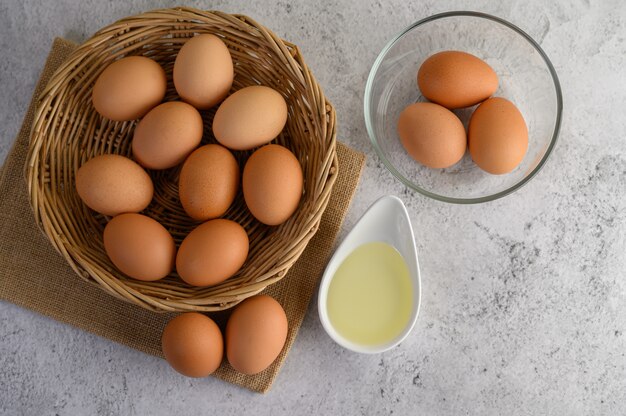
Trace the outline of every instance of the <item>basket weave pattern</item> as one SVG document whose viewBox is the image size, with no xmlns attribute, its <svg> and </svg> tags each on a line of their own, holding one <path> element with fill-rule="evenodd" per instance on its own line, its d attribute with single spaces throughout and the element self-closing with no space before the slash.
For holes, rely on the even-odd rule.
<svg viewBox="0 0 626 416">
<path fill-rule="evenodd" d="M 123 19 L 101 30 L 77 49 L 53 76 L 40 97 L 31 138 L 26 173 L 31 205 L 37 222 L 54 246 L 81 277 L 96 284 L 117 297 L 154 311 L 216 311 L 226 309 L 255 294 L 284 277 L 316 232 L 337 175 L 335 112 L 307 67 L 297 46 L 282 40 L 249 17 L 185 8 L 154 11 Z M 114 153 L 130 156 L 132 136 L 136 122 L 114 122 L 101 117 L 91 105 L 91 92 L 96 79 L 108 64 L 124 56 L 142 55 L 155 59 L 165 70 L 169 81 L 165 101 L 179 99 L 171 83 L 174 60 L 178 51 L 187 38 L 204 33 L 215 34 L 226 43 L 234 62 L 235 78 L 231 92 L 247 86 L 260 84 L 271 87 L 283 94 L 288 106 L 288 121 L 282 133 L 273 141 L 290 149 L 301 163 L 304 175 L 304 192 L 298 209 L 288 221 L 278 227 L 268 227 L 255 220 L 247 209 L 240 189 L 235 201 L 224 217 L 238 222 L 247 230 L 250 240 L 250 252 L 247 261 L 237 274 L 219 285 L 203 288 L 188 286 L 174 272 L 161 281 L 145 282 L 128 278 L 115 268 L 104 251 L 102 233 L 108 218 L 89 210 L 81 201 L 75 189 L 75 173 L 81 165 L 96 155 Z M 179 203 L 177 186 L 180 167 L 160 171 L 149 171 L 155 186 L 154 199 L 144 213 L 162 223 L 170 232 L 178 245 L 189 232 L 199 224 L 187 216 Z M 204 127 L 203 144 L 216 142 L 210 129 L 215 109 L 202 112 Z M 241 169 L 251 152 L 234 152 Z"/>
</svg>

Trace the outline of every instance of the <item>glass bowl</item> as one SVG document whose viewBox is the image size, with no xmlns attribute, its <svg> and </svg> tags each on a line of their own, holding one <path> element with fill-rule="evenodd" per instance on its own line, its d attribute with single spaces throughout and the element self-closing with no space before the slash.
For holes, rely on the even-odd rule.
<svg viewBox="0 0 626 416">
<path fill-rule="evenodd" d="M 365 121 L 369 136 L 375 150 L 389 171 L 408 187 L 426 196 L 446 202 L 467 204 L 485 202 L 502 197 L 518 189 L 530 180 L 546 162 L 556 143 L 561 121 L 562 97 L 557 75 L 549 59 L 537 43 L 527 34 L 512 24 L 497 17 L 477 12 L 459 11 L 438 14 L 419 21 L 406 28 L 389 42 L 377 57 L 367 80 L 364 103 Z M 443 169 L 432 169 L 419 164 L 408 155 L 401 144 L 397 132 L 397 121 L 402 110 L 411 103 L 425 101 L 417 86 L 417 70 L 428 56 L 444 50 L 457 50 L 474 54 L 488 63 L 499 76 L 499 86 L 494 96 L 501 96 L 513 102 L 522 113 L 529 129 L 529 148 L 521 164 L 513 172 L 502 175 L 494 175 L 484 172 L 474 164 L 468 151 L 456 165 Z M 466 125 L 475 106 L 454 111 Z"/>
</svg>

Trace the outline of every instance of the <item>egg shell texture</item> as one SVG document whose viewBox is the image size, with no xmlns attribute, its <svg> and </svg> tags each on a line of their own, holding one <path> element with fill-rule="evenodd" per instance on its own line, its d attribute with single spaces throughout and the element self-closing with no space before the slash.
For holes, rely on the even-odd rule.
<svg viewBox="0 0 626 416">
<path fill-rule="evenodd" d="M 111 63 L 100 75 L 94 85 L 92 93 L 92 102 L 97 112 L 108 119 L 116 121 L 127 121 L 139 118 L 161 102 L 165 96 L 167 84 L 165 71 L 158 63 L 149 58 L 141 56 L 130 56 Z"/>
<path fill-rule="evenodd" d="M 214 135 L 218 142 L 227 147 L 234 150 L 247 150 L 268 143 L 279 135 L 286 123 L 288 111 L 286 102 L 282 95 L 271 88 L 263 86 L 251 86 L 240 89 L 228 97 L 220 106 L 215 115 L 212 126 Z"/>
<path fill-rule="evenodd" d="M 469 144 L 469 150 L 473 160 L 480 168 L 491 174 L 504 174 L 512 171 L 521 163 L 528 149 L 528 129 L 525 121 L 521 113 L 513 103 L 503 98 L 495 97 L 484 101 L 474 112 L 471 117 L 468 130 Z"/>
<path fill-rule="evenodd" d="M 303 187 L 303 175 L 301 165 L 295 156 L 286 148 L 279 145 L 271 144 L 262 147 L 253 153 L 248 160 L 244 168 L 242 184 L 244 197 L 247 206 L 255 218 L 266 225 L 278 225 L 286 221 L 296 210 L 302 195 Z"/>
<path fill-rule="evenodd" d="M 449 110 L 437 104 L 422 102 L 409 105 L 400 114 L 397 127 L 401 142 L 408 154 L 414 159 L 424 165 L 433 168 L 445 168 L 453 165 L 459 161 L 465 153 L 467 140 L 464 127 L 459 118 Z"/>
<path fill-rule="evenodd" d="M 249 238 L 243 227 L 234 221 L 223 219 L 216 219 L 205 222 L 191 231 L 183 241 L 179 249 L 176 260 L 176 266 L 179 276 L 187 283 L 194 286 L 208 286 L 220 283 L 235 274 L 245 262 L 249 248 Z"/>
<path fill-rule="evenodd" d="M 165 169 L 173 167 L 183 162 L 188 155 L 199 145 L 203 134 L 203 121 L 199 112 L 189 104 L 174 101 L 161 104 L 150 111 L 144 116 L 135 128 L 132 144 L 133 156 L 137 162 L 147 169 Z"/>
<path fill-rule="evenodd" d="M 161 340 L 163 354 L 170 365 L 178 372 L 189 377 L 206 377 L 218 369 L 222 362 L 224 345 L 222 333 L 216 323 L 208 317 L 202 314 L 194 312 L 180 314 L 170 321 L 164 329 Z"/>
<path fill-rule="evenodd" d="M 417 83 L 424 97 L 449 109 L 455 109 L 474 105 L 490 97 L 498 89 L 498 77 L 494 70 L 483 60 L 468 53 L 457 51 L 442 51 L 427 58 L 418 70 Z"/>
<path fill-rule="evenodd" d="M 195 220 L 203 221 L 219 217 L 226 212 L 235 199 L 239 185 L 240 175 L 238 163 L 230 151 L 224 147 L 216 144 L 209 144 L 196 149 L 185 161 L 179 177 L 179 198 L 186 213 Z"/>
<path fill-rule="evenodd" d="M 183 100 L 199 109 L 208 109 L 216 105 L 226 97 L 232 85 L 234 77 L 233 62 L 229 50 L 223 41 L 215 35 L 209 34 L 202 34 L 187 40 L 178 53 L 175 60 L 173 72 L 173 79 L 176 90 Z"/>
<path fill-rule="evenodd" d="M 154 190 L 152 180 L 142 167 L 130 159 L 123 156 L 112 154 L 106 154 L 92 158 L 80 167 L 76 174 L 76 188 L 79 196 L 88 207 L 104 215 L 113 216 L 123 213 L 141 211 L 147 207 L 151 201 Z"/>
<path fill-rule="evenodd" d="M 149 217 L 134 213 L 128 213 L 119 215 L 110 220 L 105 227 L 103 237 L 105 250 L 110 259 L 117 268 L 130 277 L 144 281 L 153 281 L 158 280 L 166 276 L 172 271 L 176 255 L 176 249 L 174 240 L 170 234 L 160 223 Z"/>
<path fill-rule="evenodd" d="M 288 328 L 288 321 L 283 308 L 275 299 L 266 295 L 256 295 L 245 300 L 234 309 L 227 323 L 225 334 L 227 359 L 233 368 L 242 373 L 250 375 L 259 373 L 271 365 L 281 352 L 286 340 Z"/>
</svg>

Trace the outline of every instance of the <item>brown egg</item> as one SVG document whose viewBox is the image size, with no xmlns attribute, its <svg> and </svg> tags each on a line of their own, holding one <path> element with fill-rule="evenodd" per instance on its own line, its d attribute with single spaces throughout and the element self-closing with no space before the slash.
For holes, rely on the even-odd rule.
<svg viewBox="0 0 626 416">
<path fill-rule="evenodd" d="M 224 219 L 215 219 L 202 224 L 189 233 L 180 246 L 176 259 L 176 266 L 178 274 L 187 283 L 194 286 L 208 286 L 220 283 L 235 274 L 241 267 L 247 258 L 249 247 L 249 240 L 246 231 L 236 222 Z"/>
<path fill-rule="evenodd" d="M 177 316 L 166 325 L 162 335 L 162 352 L 169 364 L 178 372 L 189 377 L 205 377 L 213 373 L 220 365 L 222 361 L 224 344 L 222 335 L 218 326 L 213 320 L 202 314 L 194 312 L 189 312 Z"/>
<path fill-rule="evenodd" d="M 202 34 L 189 39 L 181 48 L 176 57 L 173 72 L 173 79 L 176 90 L 182 99 L 198 109 L 207 109 L 213 107 L 226 97 L 232 85 L 234 76 L 233 62 L 229 50 L 223 41 L 216 36 L 209 34 Z"/>
<path fill-rule="evenodd" d="M 279 225 L 286 221 L 296 210 L 302 196 L 303 181 L 302 168 L 294 155 L 286 148 L 273 143 L 260 148 L 250 156 L 243 170 L 243 195 L 249 210 L 256 219 L 267 225 Z"/>
<path fill-rule="evenodd" d="M 242 184 L 244 197 L 247 206 L 254 217 L 261 222 L 267 225 L 279 225 L 286 221 L 296 210 L 302 195 L 303 187 L 303 175 L 301 166 L 296 157 L 286 148 L 279 145 L 272 144 L 262 147 L 253 153 L 248 160 L 244 168 Z"/>
<path fill-rule="evenodd" d="M 498 89 L 498 78 L 494 70 L 485 62 L 476 56 L 461 51 L 443 51 L 435 54 L 426 59 L 419 69 L 417 79 L 418 85 L 424 97 L 449 109 L 455 109 L 474 105 L 490 97 Z"/>
<path fill-rule="evenodd" d="M 150 169 L 167 169 L 182 163 L 185 159 L 200 143 L 203 133 L 203 122 L 200 113 L 192 106 L 183 102 L 167 102 L 156 107 L 146 114 L 136 127 L 132 143 L 132 150 L 134 158 L 144 167 Z"/>
<path fill-rule="evenodd" d="M 236 150 L 248 150 L 269 142 L 279 135 L 287 121 L 287 104 L 281 94 L 271 88 L 263 86 L 251 86 L 239 90 L 227 98 L 220 106 L 215 115 L 212 128 L 217 141 L 228 148 Z"/>
<path fill-rule="evenodd" d="M 449 110 L 437 104 L 431 103 L 415 103 L 405 108 L 400 115 L 398 122 L 398 132 L 403 146 L 411 157 L 422 164 L 432 168 L 444 168 L 454 165 L 463 157 L 466 149 L 466 137 L 463 125 L 456 115 Z"/>
<path fill-rule="evenodd" d="M 232 367 L 239 372 L 250 375 L 259 373 L 271 365 L 281 352 L 286 340 L 288 329 L 288 322 L 285 312 L 280 304 L 270 296 L 264 295 L 256 295 L 245 300 L 234 309 L 227 323 L 225 334 L 227 359 Z"/>
<path fill-rule="evenodd" d="M 104 215 L 112 216 L 128 212 L 139 212 L 146 208 L 151 201 L 153 194 L 153 185 L 150 177 L 138 164 L 123 156 L 111 154 L 97 156 L 83 164 L 76 173 L 76 188 L 79 196 L 88 207 Z"/>
<path fill-rule="evenodd" d="M 181 171 L 179 181 L 179 195 L 181 203 L 186 213 L 195 220 L 203 221 L 219 217 L 226 212 L 234 200 L 239 186 L 240 173 L 237 161 L 228 149 L 216 144 L 210 144 L 201 147 L 194 151 L 186 160 Z"/>
<path fill-rule="evenodd" d="M 109 65 L 99 76 L 94 86 L 92 94 L 92 101 L 96 111 L 104 117 L 116 121 L 124 121 L 133 120 L 141 117 L 163 100 L 166 92 L 166 76 L 164 71 L 158 63 L 149 58 L 141 56 L 131 56 L 116 61 Z"/>
<path fill-rule="evenodd" d="M 133 278 L 144 281 L 155 281 L 167 276 L 173 269 L 176 253 L 175 243 L 171 235 L 160 223 L 149 217 L 134 213 L 119 215 L 110 220 L 105 227 L 103 236 L 105 251 L 113 263 L 120 271 Z"/>
<path fill-rule="evenodd" d="M 495 97 L 487 100 L 480 105 L 471 116 L 468 133 L 469 139 L 469 149 L 473 160 L 480 168 L 491 174 L 502 174 L 510 172 L 520 164 L 526 154 L 528 146 L 528 130 L 523 116 L 514 104 L 503 98 Z"/>
</svg>

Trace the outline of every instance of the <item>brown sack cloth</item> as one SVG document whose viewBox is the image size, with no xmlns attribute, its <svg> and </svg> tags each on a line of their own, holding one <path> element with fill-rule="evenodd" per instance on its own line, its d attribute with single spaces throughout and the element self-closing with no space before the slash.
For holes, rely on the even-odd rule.
<svg viewBox="0 0 626 416">
<path fill-rule="evenodd" d="M 80 279 L 53 248 L 35 223 L 28 201 L 24 172 L 24 167 L 34 110 L 34 98 L 31 103 L 18 136 L 0 174 L 0 298 L 146 353 L 161 357 L 160 337 L 165 324 L 175 315 L 154 313 L 114 298 L 96 286 Z M 268 392 L 294 341 L 307 309 L 311 297 L 331 253 L 334 242 L 358 183 L 364 163 L 364 155 L 338 143 L 339 174 L 327 209 L 322 218 L 319 230 L 298 261 L 281 281 L 267 288 L 264 292 L 274 297 L 282 304 L 288 317 L 289 329 L 286 344 L 279 357 L 268 369 L 254 376 L 247 376 L 234 371 L 225 361 L 214 375 L 219 378 L 259 392 Z M 38 96 L 52 74 L 77 45 L 63 39 L 56 38 L 33 96 Z M 223 321 L 223 316 L 217 316 L 218 322 Z"/>
</svg>

